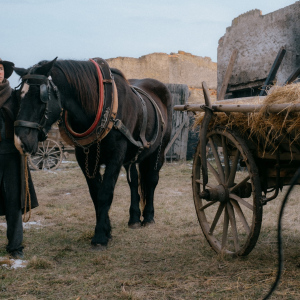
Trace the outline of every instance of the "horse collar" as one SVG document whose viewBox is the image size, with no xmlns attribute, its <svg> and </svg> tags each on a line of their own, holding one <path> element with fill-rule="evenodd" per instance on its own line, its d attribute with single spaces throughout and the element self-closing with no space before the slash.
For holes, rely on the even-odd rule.
<svg viewBox="0 0 300 300">
<path fill-rule="evenodd" d="M 69 144 L 80 147 L 84 148 L 97 142 L 101 140 L 106 136 L 113 126 L 117 114 L 118 106 L 118 100 L 117 89 L 110 70 L 108 65 L 106 61 L 100 58 L 89 59 L 96 67 L 99 85 L 99 103 L 95 119 L 93 123 L 88 130 L 82 133 L 76 133 L 71 127 L 68 122 L 68 115 L 66 110 L 64 113 L 64 117 L 63 121 L 60 125 L 60 133 L 62 134 Z M 111 106 L 104 108 L 105 104 L 108 100 L 109 95 L 112 95 Z"/>
<path fill-rule="evenodd" d="M 89 60 L 94 64 L 96 68 L 99 81 L 99 101 L 97 113 L 95 119 L 93 123 L 89 129 L 82 133 L 77 133 L 73 131 L 68 122 L 68 115 L 66 110 L 64 120 L 66 128 L 69 132 L 75 138 L 82 138 L 86 137 L 90 134 L 96 129 L 97 125 L 99 122 L 101 117 L 104 104 L 104 96 L 103 81 L 103 77 L 98 64 L 92 59 Z"/>
</svg>

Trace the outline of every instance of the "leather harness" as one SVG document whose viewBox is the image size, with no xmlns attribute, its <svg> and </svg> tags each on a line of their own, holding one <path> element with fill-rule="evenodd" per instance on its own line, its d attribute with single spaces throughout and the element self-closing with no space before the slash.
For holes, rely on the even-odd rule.
<svg viewBox="0 0 300 300">
<path fill-rule="evenodd" d="M 139 148 L 139 153 L 145 148 L 151 147 L 155 142 L 159 134 L 159 123 L 161 123 L 161 129 L 162 131 L 165 123 L 161 112 L 155 101 L 143 90 L 135 86 L 131 86 L 132 91 L 137 95 L 141 102 L 142 106 L 143 117 L 140 135 L 140 140 L 135 140 L 130 132 L 120 119 L 116 119 L 118 107 L 118 99 L 117 90 L 110 68 L 106 61 L 100 58 L 94 58 L 90 61 L 96 62 L 100 69 L 102 71 L 97 73 L 103 76 L 103 79 L 99 79 L 99 86 L 102 81 L 104 85 L 104 106 L 107 101 L 110 94 L 112 98 L 111 108 L 105 110 L 100 125 L 87 136 L 83 137 L 76 137 L 76 136 L 68 124 L 66 116 L 60 126 L 61 134 L 65 137 L 64 131 L 67 135 L 67 139 L 66 141 L 72 145 L 79 146 L 83 148 L 87 147 L 98 141 L 102 140 L 109 132 L 113 127 L 119 130 L 131 143 Z M 147 124 L 147 109 L 145 101 L 142 97 L 141 94 L 148 98 L 155 110 L 156 118 L 158 122 L 155 134 L 150 142 L 147 141 L 145 136 Z M 100 86 L 99 88 L 99 98 L 101 95 Z M 111 111 L 109 118 L 108 116 L 110 111 Z M 62 128 L 64 132 L 61 131 Z"/>
</svg>

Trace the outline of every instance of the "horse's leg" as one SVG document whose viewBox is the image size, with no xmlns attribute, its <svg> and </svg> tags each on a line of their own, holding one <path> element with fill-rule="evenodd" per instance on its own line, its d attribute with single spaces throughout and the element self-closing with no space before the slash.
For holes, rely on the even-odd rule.
<svg viewBox="0 0 300 300">
<path fill-rule="evenodd" d="M 98 191 L 100 190 L 102 179 L 99 170 L 100 170 L 100 166 L 101 165 L 97 166 L 96 174 L 94 178 L 89 178 L 86 174 L 86 153 L 85 155 L 81 148 L 75 148 L 75 155 L 78 163 L 84 175 L 88 185 L 90 194 L 91 197 L 93 202 L 96 214 L 96 218 L 97 216 L 97 203 Z M 90 173 L 90 168 L 89 171 Z"/>
<path fill-rule="evenodd" d="M 134 229 L 135 228 L 139 228 L 141 225 L 140 217 L 141 215 L 140 206 L 139 208 L 140 198 L 138 188 L 139 188 L 138 183 L 138 174 L 136 166 L 136 164 L 132 164 L 131 166 L 125 166 L 125 167 L 127 174 L 127 180 L 130 187 L 131 193 L 131 203 L 129 211 L 130 216 L 128 224 L 129 227 Z"/>
<path fill-rule="evenodd" d="M 76 150 L 76 156 L 79 164 L 86 178 L 90 191 L 91 196 L 93 200 L 96 212 L 96 221 L 95 234 L 93 238 L 91 243 L 94 245 L 98 245 L 107 246 L 108 241 L 111 237 L 111 228 L 110 221 L 108 213 L 113 199 L 113 195 L 114 189 L 122 164 L 125 154 L 125 146 L 121 147 L 120 145 L 119 151 L 115 151 L 107 162 L 105 172 L 101 183 L 100 177 L 99 166 L 98 167 L 96 178 L 92 179 L 86 176 L 85 165 L 85 155 L 81 149 Z M 94 167 L 94 164 L 90 164 L 90 171 L 91 173 Z M 89 160 L 92 160 L 92 155 Z M 89 154 L 91 155 L 91 149 Z"/>
<path fill-rule="evenodd" d="M 140 177 L 140 181 L 143 200 L 145 202 L 145 206 L 143 212 L 143 220 L 142 224 L 145 226 L 149 224 L 155 223 L 154 220 L 154 192 L 159 180 L 159 172 L 164 162 L 164 157 L 160 157 L 157 162 L 157 151 L 147 158 L 139 164 Z"/>
<path fill-rule="evenodd" d="M 96 209 L 97 217 L 97 223 L 95 229 L 95 234 L 92 240 L 92 245 L 100 245 L 107 246 L 108 241 L 111 237 L 111 226 L 109 216 L 109 210 L 112 203 L 115 185 L 116 184 L 122 165 L 124 159 L 120 160 L 120 157 L 115 156 L 111 160 L 107 162 L 100 189 L 99 189 L 97 197 L 97 211 Z"/>
</svg>

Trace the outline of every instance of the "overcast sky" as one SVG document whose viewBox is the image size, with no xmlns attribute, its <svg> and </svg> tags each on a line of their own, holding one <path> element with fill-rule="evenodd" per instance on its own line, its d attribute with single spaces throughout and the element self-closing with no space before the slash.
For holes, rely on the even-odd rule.
<svg viewBox="0 0 300 300">
<path fill-rule="evenodd" d="M 1 15 L 0 19 L 2 27 L 0 38 L 0 57 L 5 60 L 13 61 L 17 67 L 29 67 L 41 60 L 50 60 L 57 56 L 61 59 L 86 59 L 97 56 L 105 59 L 121 56 L 137 58 L 150 53 L 158 52 L 171 53 L 180 50 L 200 56 L 209 57 L 216 63 L 218 40 L 226 33 L 226 27 L 230 26 L 233 19 L 241 14 L 253 9 L 260 9 L 264 15 L 289 5 L 294 4 L 296 0 L 167 0 L 38 0 L 0 0 Z M 16 86 L 19 78 L 14 74 L 10 79 L 12 87 Z"/>
</svg>

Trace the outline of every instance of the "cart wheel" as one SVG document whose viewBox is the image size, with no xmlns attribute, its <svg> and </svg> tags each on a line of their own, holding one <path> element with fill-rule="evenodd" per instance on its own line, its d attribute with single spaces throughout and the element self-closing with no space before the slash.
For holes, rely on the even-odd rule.
<svg viewBox="0 0 300 300">
<path fill-rule="evenodd" d="M 38 144 L 39 148 L 36 154 L 34 155 L 29 156 L 29 163 L 32 168 L 36 170 L 56 170 L 61 163 L 63 158 L 63 152 L 60 145 L 55 141 L 50 139 L 48 139 Z"/>
<path fill-rule="evenodd" d="M 222 128 L 216 128 L 207 133 L 207 154 L 208 182 L 203 193 L 203 186 L 200 155 L 200 141 L 198 144 L 193 163 L 193 176 L 192 180 L 194 201 L 199 222 L 206 239 L 214 250 L 219 253 L 229 254 L 233 256 L 244 256 L 250 253 L 257 241 L 260 231 L 262 219 L 261 188 L 258 170 L 253 157 L 249 149 L 244 140 L 232 131 Z"/>
</svg>

